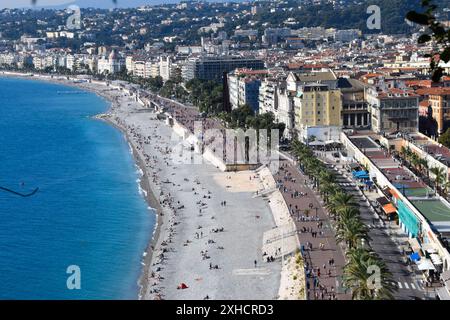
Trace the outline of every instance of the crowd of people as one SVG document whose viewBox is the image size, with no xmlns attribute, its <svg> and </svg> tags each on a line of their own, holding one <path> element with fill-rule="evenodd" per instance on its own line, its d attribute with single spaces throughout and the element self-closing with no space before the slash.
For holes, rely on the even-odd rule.
<svg viewBox="0 0 450 320">
<path fill-rule="evenodd" d="M 277 175 L 275 176 L 278 189 L 280 190 L 285 200 L 292 218 L 296 222 L 297 232 L 301 241 L 301 252 L 305 262 L 306 286 L 308 299 L 322 300 L 331 299 L 329 300 L 339 299 L 334 287 L 336 275 L 335 259 L 328 245 L 325 217 L 320 215 L 318 206 L 313 205 L 315 196 L 313 192 L 309 187 L 309 181 L 294 173 L 297 169 L 291 164 L 286 161 L 282 161 Z M 329 263 L 322 264 L 323 259 Z"/>
</svg>

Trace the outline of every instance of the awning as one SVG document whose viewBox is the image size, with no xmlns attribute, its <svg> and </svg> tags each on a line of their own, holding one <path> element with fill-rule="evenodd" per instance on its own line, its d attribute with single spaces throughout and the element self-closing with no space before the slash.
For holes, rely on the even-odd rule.
<svg viewBox="0 0 450 320">
<path fill-rule="evenodd" d="M 368 172 L 364 170 L 360 170 L 362 171 L 354 171 L 352 172 L 353 176 L 357 177 L 364 176 L 368 176 Z"/>
<path fill-rule="evenodd" d="M 399 197 L 398 192 L 397 194 L 396 190 L 392 189 L 389 189 L 389 193 L 394 196 L 394 197 L 398 199 Z"/>
<path fill-rule="evenodd" d="M 434 244 L 432 243 L 423 243 L 422 246 L 422 250 L 423 250 L 430 254 L 435 253 L 437 253 L 437 251 Z"/>
<path fill-rule="evenodd" d="M 421 249 L 421 247 L 419 243 L 416 238 L 411 238 L 408 241 L 409 245 L 410 245 L 412 250 L 414 251 L 412 252 L 419 252 Z"/>
<path fill-rule="evenodd" d="M 311 146 L 318 146 L 320 145 L 321 146 L 326 144 L 322 141 L 311 141 L 313 142 L 308 142 L 308 145 Z"/>
<path fill-rule="evenodd" d="M 443 263 L 441 257 L 437 254 L 434 253 L 430 255 L 430 257 L 434 265 L 442 265 Z"/>
<path fill-rule="evenodd" d="M 383 206 L 390 203 L 389 200 L 385 197 L 380 197 L 376 199 L 377 202 L 382 206 Z"/>
<path fill-rule="evenodd" d="M 389 203 L 389 204 L 383 206 L 383 209 L 386 214 L 393 214 L 397 212 L 397 211 L 393 204 Z"/>
<path fill-rule="evenodd" d="M 413 253 L 409 256 L 412 262 L 413 261 L 420 261 L 420 256 L 418 252 L 415 252 Z"/>
<path fill-rule="evenodd" d="M 428 259 L 422 259 L 418 264 L 418 266 L 419 270 L 423 271 L 428 270 L 436 270 L 434 266 L 430 260 Z"/>
</svg>

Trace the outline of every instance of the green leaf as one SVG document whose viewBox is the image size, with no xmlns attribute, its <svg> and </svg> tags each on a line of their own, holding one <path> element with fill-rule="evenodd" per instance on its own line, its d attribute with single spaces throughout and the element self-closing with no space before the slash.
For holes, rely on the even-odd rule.
<svg viewBox="0 0 450 320">
<path fill-rule="evenodd" d="M 450 49 L 448 46 L 440 55 L 440 59 L 447 63 L 448 62 L 450 61 Z"/>
<path fill-rule="evenodd" d="M 425 34 L 421 35 L 418 39 L 418 43 L 422 44 L 427 42 L 431 41 L 431 36 L 427 35 L 428 34 Z"/>
<path fill-rule="evenodd" d="M 439 82 L 441 79 L 443 75 L 443 69 L 439 67 L 435 70 L 434 71 L 432 77 L 432 81 L 435 82 Z"/>
<path fill-rule="evenodd" d="M 421 14 L 414 11 L 409 11 L 406 17 L 406 18 L 412 22 L 422 25 L 429 25 L 429 16 L 425 15 L 426 14 Z"/>
</svg>

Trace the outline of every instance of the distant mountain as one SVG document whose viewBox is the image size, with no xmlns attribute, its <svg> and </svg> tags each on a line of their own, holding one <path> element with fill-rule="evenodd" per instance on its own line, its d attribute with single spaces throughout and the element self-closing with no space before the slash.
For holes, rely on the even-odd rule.
<svg viewBox="0 0 450 320">
<path fill-rule="evenodd" d="M 177 3 L 181 0 L 117 0 L 117 5 L 114 4 L 112 0 L 77 0 L 72 4 L 75 4 L 82 8 L 92 7 L 99 8 L 113 8 L 118 7 L 127 8 L 136 7 L 144 5 L 152 5 L 166 3 Z"/>
<path fill-rule="evenodd" d="M 114 4 L 113 0 L 36 0 L 37 7 L 46 8 L 53 8 L 57 9 L 64 8 L 71 4 L 75 4 L 82 8 L 92 7 L 105 9 L 119 7 L 125 8 L 141 6 L 142 5 L 152 5 L 166 3 L 176 3 L 180 0 L 117 0 L 117 5 Z M 0 0 L 0 9 L 5 8 L 15 8 L 32 7 L 32 0 Z"/>
</svg>

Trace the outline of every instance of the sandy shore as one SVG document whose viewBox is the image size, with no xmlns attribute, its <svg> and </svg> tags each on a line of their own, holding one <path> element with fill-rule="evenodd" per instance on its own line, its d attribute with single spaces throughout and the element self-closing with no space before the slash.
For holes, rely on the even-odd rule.
<svg viewBox="0 0 450 320">
<path fill-rule="evenodd" d="M 121 130 L 127 137 L 137 163 L 142 171 L 141 187 L 148 202 L 158 215 L 157 225 L 153 233 L 152 240 L 143 256 L 143 273 L 140 280 L 141 288 L 139 299 L 275 299 L 279 297 L 281 258 L 268 263 L 262 252 L 264 234 L 277 226 L 267 199 L 255 196 L 255 192 L 265 189 L 256 172 L 225 173 L 207 162 L 200 164 L 174 163 L 173 154 L 190 151 L 190 146 L 182 143 L 179 138 L 163 120 L 158 120 L 154 111 L 144 108 L 126 93 L 100 84 L 88 83 L 75 83 L 65 80 L 45 78 L 43 80 L 74 86 L 96 93 L 111 102 L 111 109 L 99 118 L 109 122 Z M 176 289 L 182 284 L 186 284 L 187 289 Z M 40 79 L 32 76 L 33 81 Z"/>
</svg>

